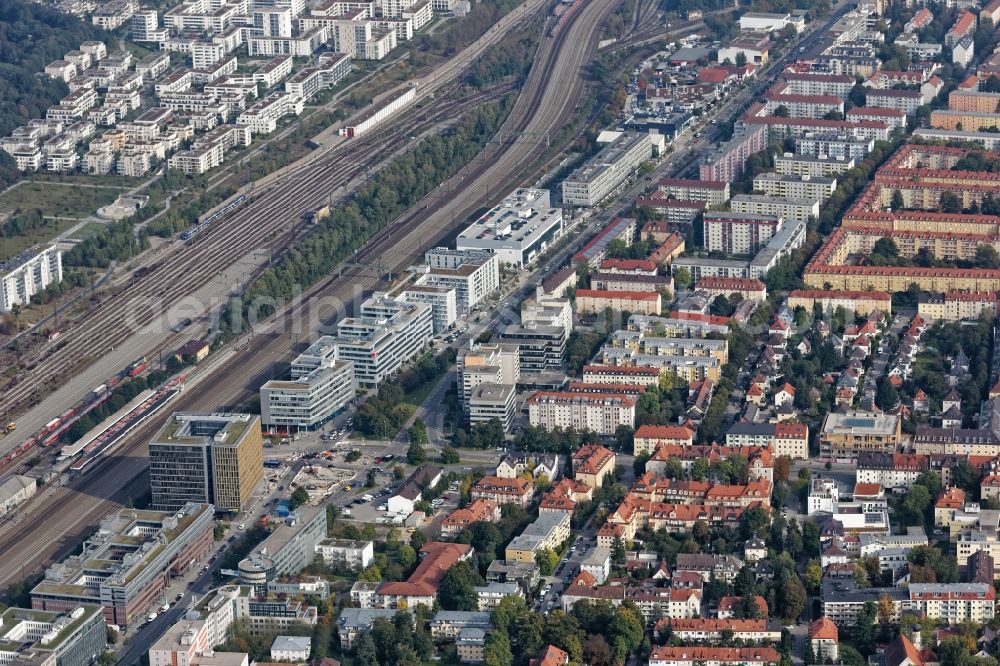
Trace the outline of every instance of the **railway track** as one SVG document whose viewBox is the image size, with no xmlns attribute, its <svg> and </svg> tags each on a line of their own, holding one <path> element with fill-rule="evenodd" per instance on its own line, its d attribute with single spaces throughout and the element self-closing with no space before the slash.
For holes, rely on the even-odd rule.
<svg viewBox="0 0 1000 666">
<path fill-rule="evenodd" d="M 322 160 L 306 159 L 309 169 L 290 174 L 290 178 L 270 183 L 266 191 L 268 205 L 256 202 L 228 220 L 220 222 L 215 230 L 185 252 L 176 252 L 162 261 L 156 273 L 113 295 L 73 328 L 64 332 L 59 346 L 46 348 L 46 358 L 22 362 L 18 379 L 7 382 L 0 397 L 0 414 L 13 416 L 32 404 L 31 399 L 66 381 L 77 369 L 98 359 L 123 338 L 152 319 L 147 311 L 151 308 L 160 311 L 205 284 L 215 274 L 212 268 L 234 262 L 263 242 L 274 250 L 274 233 L 279 235 L 304 207 L 303 202 L 316 190 L 335 190 L 361 173 L 356 165 L 371 161 L 373 132 L 364 143 L 370 150 L 360 150 L 361 141 L 352 141 L 322 153 Z M 526 0 L 478 40 L 420 81 L 418 102 L 451 83 L 487 49 L 545 5 L 548 0 Z M 23 442 L 29 434 L 22 431 L 12 441 L 0 443 L 0 454 Z M 404 130 L 391 133 L 387 139 L 384 131 L 379 133 L 386 146 L 413 130 L 411 125 Z M 456 102 L 462 108 L 472 105 L 468 97 Z M 353 161 L 355 170 L 348 169 Z"/>
<path fill-rule="evenodd" d="M 385 154 L 386 149 L 422 127 L 448 119 L 478 105 L 498 99 L 512 91 L 512 85 L 507 84 L 459 99 L 441 98 L 394 128 L 360 137 L 310 173 L 292 179 L 272 195 L 255 199 L 236 217 L 214 225 L 165 260 L 148 276 L 114 295 L 116 308 L 107 303 L 78 324 L 74 333 L 42 359 L 29 360 L 30 371 L 58 379 L 71 373 L 72 369 L 95 361 L 129 335 L 159 319 L 169 306 L 200 287 L 215 274 L 221 245 L 232 258 L 241 257 L 256 249 L 265 249 L 277 254 L 293 242 L 283 234 L 294 228 L 304 211 L 310 210 L 329 198 L 328 194 L 370 171 L 368 164 L 371 155 Z M 24 381 L 6 388 L 0 403 L 0 413 L 14 413 L 35 391 L 39 384 Z"/>
<path fill-rule="evenodd" d="M 90 521 L 118 505 L 129 495 L 109 488 L 133 488 L 145 469 L 145 447 L 159 421 L 155 419 L 136 430 L 112 457 L 98 464 L 97 469 L 77 479 L 39 503 L 28 504 L 30 514 L 51 516 L 53 520 L 28 520 L 0 527 L 0 584 L 17 577 L 18 571 L 35 572 L 47 561 L 60 557 L 76 544 L 62 535 L 79 535 Z M 489 201 L 490 196 L 506 194 L 504 188 L 521 180 L 524 169 L 533 164 L 544 150 L 539 141 L 491 143 L 470 166 L 383 229 L 351 261 L 360 263 L 377 259 L 395 268 L 406 267 L 428 242 L 447 234 L 472 211 Z M 559 129 L 571 117 L 581 97 L 584 85 L 581 69 L 595 53 L 598 28 L 619 0 L 590 0 L 554 38 L 543 38 L 534 66 L 502 131 L 514 134 L 536 134 Z M 272 328 L 259 331 L 238 355 L 178 398 L 174 410 L 202 410 L 234 405 L 259 388 L 276 363 L 292 357 L 292 341 L 272 323 Z M 349 303 L 358 289 L 373 289 L 381 284 L 381 276 L 350 268 L 343 276 L 332 276 L 312 288 L 294 307 L 301 310 L 288 316 L 308 321 L 325 321 L 337 314 L 331 302 Z"/>
</svg>

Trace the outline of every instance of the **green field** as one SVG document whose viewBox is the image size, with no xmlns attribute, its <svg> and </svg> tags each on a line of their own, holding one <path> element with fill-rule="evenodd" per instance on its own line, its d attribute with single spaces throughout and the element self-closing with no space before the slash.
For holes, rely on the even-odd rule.
<svg viewBox="0 0 1000 666">
<path fill-rule="evenodd" d="M 28 209 L 41 209 L 45 216 L 69 217 L 81 219 L 93 213 L 99 208 L 115 200 L 124 191 L 118 188 L 104 187 L 91 187 L 79 186 L 75 183 L 35 182 L 23 182 L 22 184 L 0 195 L 0 212 L 11 212 L 17 208 Z"/>
<path fill-rule="evenodd" d="M 0 213 L 9 214 L 18 209 L 26 210 L 41 209 L 43 216 L 61 219 L 47 219 L 45 225 L 35 228 L 23 235 L 0 238 L 0 259 L 11 257 L 36 244 L 47 242 L 76 224 L 79 220 L 87 217 L 101 207 L 115 200 L 122 190 L 110 188 L 79 187 L 72 184 L 24 182 L 19 186 L 0 195 Z M 89 225 L 82 230 L 81 238 L 98 230 Z"/>
<path fill-rule="evenodd" d="M 99 222 L 92 222 L 85 225 L 73 233 L 69 238 L 76 240 L 82 240 L 96 234 L 107 227 L 107 225 Z"/>
</svg>

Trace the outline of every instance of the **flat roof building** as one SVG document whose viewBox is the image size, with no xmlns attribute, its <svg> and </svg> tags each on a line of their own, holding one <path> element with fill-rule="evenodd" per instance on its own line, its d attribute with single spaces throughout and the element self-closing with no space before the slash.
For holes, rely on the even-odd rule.
<svg viewBox="0 0 1000 666">
<path fill-rule="evenodd" d="M 652 143 L 648 133 L 625 133 L 606 146 L 592 159 L 569 175 L 562 183 L 562 199 L 565 204 L 586 207 L 595 206 L 606 198 L 635 172 L 642 163 L 651 159 L 652 153 Z"/>
<path fill-rule="evenodd" d="M 98 604 L 104 607 L 104 619 L 109 624 L 130 627 L 143 619 L 146 609 L 160 599 L 171 575 L 181 574 L 213 548 L 213 526 L 215 513 L 213 505 L 189 503 L 176 512 L 123 509 L 103 519 L 96 533 L 83 543 L 81 554 L 70 556 L 47 569 L 44 579 L 31 590 L 32 609 L 65 612 L 86 604 Z"/>
<path fill-rule="evenodd" d="M 261 585 L 279 576 L 297 574 L 315 558 L 317 546 L 326 536 L 326 513 L 324 507 L 300 506 L 295 513 L 291 515 L 278 525 L 265 540 L 253 548 L 244 560 L 239 562 L 238 569 L 242 581 L 248 584 Z"/>
<path fill-rule="evenodd" d="M 268 426 L 313 429 L 341 411 L 355 396 L 356 383 L 353 362 L 336 359 L 336 339 L 330 336 L 323 336 L 302 353 L 292 364 L 290 380 L 269 380 L 260 388 L 261 422 Z"/>
<path fill-rule="evenodd" d="M 90 666 L 107 650 L 106 628 L 101 607 L 97 605 L 81 605 L 64 612 L 54 612 L 14 607 L 6 609 L 0 616 L 0 659 L 2 663 L 20 666 Z"/>
<path fill-rule="evenodd" d="M 549 191 L 541 189 L 519 188 L 459 233 L 455 243 L 458 250 L 488 250 L 494 252 L 501 263 L 520 268 L 532 263 L 537 257 L 563 230 L 563 220 L 562 209 L 551 207 Z"/>
<path fill-rule="evenodd" d="M 248 414 L 211 413 L 174 413 L 149 443 L 150 481 L 153 508 L 164 511 L 176 511 L 189 502 L 214 503 L 220 511 L 238 513 L 263 478 L 263 444 L 259 417 Z"/>
</svg>

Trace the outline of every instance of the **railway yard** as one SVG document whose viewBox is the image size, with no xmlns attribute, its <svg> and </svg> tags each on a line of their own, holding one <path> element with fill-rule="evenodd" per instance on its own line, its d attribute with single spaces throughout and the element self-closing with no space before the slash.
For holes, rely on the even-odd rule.
<svg viewBox="0 0 1000 666">
<path fill-rule="evenodd" d="M 116 346 L 126 345 L 132 331 L 120 324 L 129 317 L 147 330 L 155 318 L 218 275 L 215 267 L 256 250 L 277 251 L 294 241 L 302 212 L 324 204 L 338 187 L 346 187 L 365 172 L 362 159 L 425 127 L 508 92 L 502 87 L 456 100 L 441 95 L 388 130 L 373 132 L 330 152 L 305 173 L 275 181 L 234 214 L 192 239 L 189 244 L 156 261 L 158 265 L 145 277 L 107 299 L 84 323 L 64 335 L 61 346 L 36 363 L 25 377 L 3 396 L 0 412 L 9 413 L 34 393 L 34 382 L 82 356 L 100 375 L 106 366 L 96 349 L 112 353 Z M 480 206 L 489 193 L 498 194 L 520 180 L 545 149 L 539 137 L 558 130 L 577 106 L 584 88 L 583 67 L 594 54 L 600 24 L 615 6 L 614 0 L 597 0 L 587 3 L 550 38 L 543 40 L 531 71 L 500 134 L 532 138 L 493 143 L 466 168 L 372 238 L 349 260 L 352 265 L 379 263 L 397 270 L 410 264 L 423 248 L 451 231 L 455 223 Z M 146 442 L 154 429 L 151 423 L 135 428 L 114 453 L 94 466 L 99 471 L 71 479 L 65 487 L 49 487 L 25 509 L 25 515 L 59 516 L 39 524 L 29 520 L 6 521 L 0 528 L 0 584 L 29 574 L 73 546 L 88 528 L 91 518 L 142 493 Z M 256 391 L 261 381 L 270 377 L 276 364 L 292 356 L 289 333 L 265 328 L 243 344 L 244 348 L 197 384 L 189 387 L 172 403 L 172 410 L 209 409 L 240 403 Z M 382 275 L 362 268 L 348 268 L 312 288 L 296 305 L 291 320 L 326 321 L 335 313 L 333 303 L 350 303 L 360 292 L 378 286 Z M 485 47 L 477 43 L 435 72 L 425 89 L 436 89 L 455 76 Z M 162 338 L 150 351 L 173 348 L 183 337 L 161 324 Z M 163 303 L 157 312 L 135 313 L 136 303 Z M 96 385 L 85 369 L 74 381 Z M 18 443 L 12 438 L 0 445 L 6 451 Z M 503 31 L 499 26 L 488 34 L 497 40 Z M 61 382 L 73 373 L 64 369 Z M 303 340 L 313 331 L 300 331 Z"/>
</svg>

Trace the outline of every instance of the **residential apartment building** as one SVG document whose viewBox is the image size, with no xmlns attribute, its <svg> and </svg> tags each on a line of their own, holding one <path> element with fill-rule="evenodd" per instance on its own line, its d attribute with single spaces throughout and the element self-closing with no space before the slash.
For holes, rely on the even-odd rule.
<svg viewBox="0 0 1000 666">
<path fill-rule="evenodd" d="M 589 430 L 605 436 L 613 436 L 618 426 L 634 427 L 635 419 L 635 400 L 627 396 L 611 394 L 587 394 L 553 391 L 539 391 L 528 398 L 529 423 L 533 426 L 541 426 L 548 430 L 558 427 L 564 429 Z"/>
<path fill-rule="evenodd" d="M 221 512 L 238 513 L 249 500 L 256 486 L 263 478 L 263 446 L 260 417 L 248 414 L 211 414 L 178 412 L 173 414 L 149 443 L 149 463 L 152 506 L 159 511 L 176 511 L 191 502 L 213 504 Z"/>
<path fill-rule="evenodd" d="M 356 571 L 360 571 L 367 567 L 374 559 L 373 541 L 358 541 L 347 539 L 326 538 L 319 541 L 315 547 L 315 552 L 329 565 L 349 568 Z"/>
<path fill-rule="evenodd" d="M 851 160 L 858 162 L 874 149 L 874 139 L 836 132 L 809 132 L 795 138 L 795 150 L 797 155 L 822 159 L 845 161 Z M 813 176 L 811 172 L 803 173 L 793 172 L 789 175 Z M 821 177 L 830 177 L 834 174 L 830 173 Z"/>
<path fill-rule="evenodd" d="M 759 251 L 776 234 L 782 223 L 782 219 L 773 215 L 751 214 L 739 212 L 706 212 L 703 219 L 705 249 L 710 252 L 715 251 L 727 254 L 750 255 Z"/>
<path fill-rule="evenodd" d="M 921 474 L 929 469 L 929 460 L 927 456 L 915 454 L 870 452 L 858 454 L 856 468 L 857 483 L 878 484 L 887 490 L 904 491 L 912 487 Z"/>
<path fill-rule="evenodd" d="M 562 199 L 565 204 L 586 207 L 595 206 L 606 198 L 620 185 L 633 175 L 642 163 L 651 159 L 652 153 L 652 143 L 648 133 L 626 133 L 602 149 L 600 153 L 585 164 L 577 169 L 562 182 Z"/>
<path fill-rule="evenodd" d="M 131 627 L 145 619 L 146 610 L 161 599 L 170 577 L 187 571 L 191 565 L 206 556 L 213 548 L 214 506 L 192 503 L 170 512 L 124 509 L 101 520 L 99 531 L 84 542 L 80 554 L 71 556 L 48 568 L 44 578 L 31 591 L 32 609 L 45 611 L 70 612 L 82 605 L 99 605 L 103 607 L 103 618 L 109 624 Z"/>
<path fill-rule="evenodd" d="M 458 544 L 442 542 L 427 542 L 420 550 L 421 558 L 417 567 L 406 581 L 394 582 L 383 582 L 379 585 L 374 601 L 377 607 L 400 609 L 407 608 L 412 609 L 421 603 L 432 608 L 439 586 L 447 571 L 459 562 L 469 559 L 473 553 L 472 547 L 466 544 Z"/>
<path fill-rule="evenodd" d="M 649 315 L 659 315 L 662 310 L 662 297 L 659 292 L 585 289 L 577 289 L 575 295 L 577 313 L 581 315 L 602 314 L 609 309 L 618 312 L 625 312 Z"/>
<path fill-rule="evenodd" d="M 549 511 L 540 513 L 537 519 L 530 524 L 505 547 L 505 559 L 509 562 L 531 563 L 536 561 L 536 556 L 541 550 L 546 549 L 557 551 L 561 544 L 570 538 L 570 524 L 571 514 L 567 512 L 556 512 Z"/>
<path fill-rule="evenodd" d="M 821 307 L 824 313 L 832 313 L 841 307 L 857 316 L 866 316 L 876 309 L 887 314 L 891 312 L 891 295 L 885 292 L 868 291 L 811 290 L 810 289 L 792 290 L 789 294 L 788 307 L 793 308 L 802 307 L 811 313 L 817 304 Z"/>
<path fill-rule="evenodd" d="M 773 197 L 780 197 L 818 201 L 822 204 L 832 195 L 837 183 L 836 179 L 827 177 L 795 176 L 783 175 L 771 172 L 760 174 L 754 178 L 753 185 L 754 190 Z"/>
<path fill-rule="evenodd" d="M 260 388 L 261 422 L 266 425 L 276 427 L 313 429 L 321 425 L 345 408 L 349 402 L 355 398 L 356 384 L 353 362 L 337 359 L 337 340 L 330 336 L 323 336 L 292 362 L 290 380 L 269 380 Z"/>
<path fill-rule="evenodd" d="M 498 421 L 505 432 L 509 432 L 513 425 L 516 405 L 516 385 L 510 384 L 480 383 L 473 391 L 468 400 L 469 420 L 471 424 L 491 422 L 494 418 Z"/>
<path fill-rule="evenodd" d="M 772 647 L 751 648 L 690 646 L 686 647 L 660 646 L 654 648 L 649 658 L 648 666 L 775 666 L 780 660 L 780 654 Z"/>
<path fill-rule="evenodd" d="M 600 445 L 583 445 L 572 457 L 574 478 L 595 489 L 601 488 L 605 480 L 614 474 L 616 459 L 614 452 Z"/>
<path fill-rule="evenodd" d="M 730 184 L 725 181 L 717 181 L 693 179 L 661 179 L 658 183 L 658 191 L 670 199 L 697 202 L 706 202 L 710 206 L 720 206 L 730 199 Z"/>
<path fill-rule="evenodd" d="M 699 176 L 701 180 L 712 181 L 733 182 L 739 179 L 745 171 L 746 163 L 750 156 L 765 149 L 768 141 L 768 132 L 766 127 L 760 126 L 746 127 L 736 134 L 728 141 L 707 155 L 699 167 Z"/>
<path fill-rule="evenodd" d="M 774 157 L 774 168 L 776 173 L 784 175 L 808 176 L 813 177 L 834 177 L 855 166 L 856 160 L 849 158 L 838 158 L 823 156 L 802 155 L 791 153 L 786 153 Z"/>
<path fill-rule="evenodd" d="M 661 445 L 672 446 L 692 446 L 694 433 L 689 429 L 683 426 L 675 426 L 671 425 L 659 426 L 646 424 L 639 427 L 634 433 L 633 444 L 634 455 L 639 456 L 644 455 L 651 456 L 656 448 Z"/>
<path fill-rule="evenodd" d="M 522 508 L 527 506 L 534 494 L 534 482 L 523 478 L 503 478 L 495 476 L 484 476 L 475 483 L 470 490 L 470 497 L 474 500 L 487 500 L 498 505 L 509 504 L 514 504 Z"/>
<path fill-rule="evenodd" d="M 726 447 L 763 447 L 772 448 L 774 456 L 787 455 L 794 459 L 809 459 L 809 440 L 808 425 L 794 422 L 784 422 L 780 423 L 734 423 L 726 433 Z"/>
<path fill-rule="evenodd" d="M 738 195 L 731 200 L 731 207 L 734 212 L 755 215 L 775 216 L 784 219 L 800 221 L 807 221 L 811 219 L 818 219 L 820 206 L 818 200 L 784 198 L 750 194 L 748 195 Z"/>
<path fill-rule="evenodd" d="M 855 410 L 844 414 L 832 412 L 825 418 L 820 434 L 821 456 L 833 456 L 838 459 L 854 459 L 862 453 L 869 452 L 891 453 L 896 451 L 901 435 L 901 421 L 899 415 L 867 412 Z"/>
<path fill-rule="evenodd" d="M 28 304 L 31 298 L 49 286 L 61 282 L 63 277 L 62 262 L 62 251 L 51 245 L 39 251 L 26 251 L 0 265 L 0 312 L 9 312 L 13 307 Z"/>
<path fill-rule="evenodd" d="M 844 114 L 844 100 L 838 96 L 824 95 L 806 95 L 770 92 L 765 95 L 765 105 L 766 113 L 772 114 L 778 109 L 784 109 L 790 117 L 821 119 L 832 113 Z"/>
</svg>

